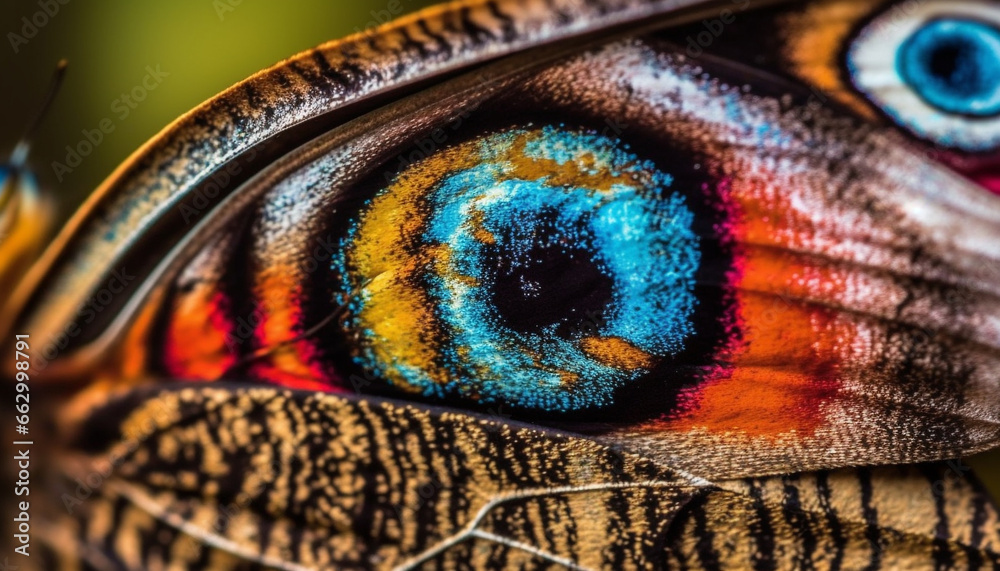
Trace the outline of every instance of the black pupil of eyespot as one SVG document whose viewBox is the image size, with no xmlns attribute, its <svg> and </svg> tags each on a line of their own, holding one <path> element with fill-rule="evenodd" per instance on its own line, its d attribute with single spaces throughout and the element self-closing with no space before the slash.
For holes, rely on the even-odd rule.
<svg viewBox="0 0 1000 571">
<path fill-rule="evenodd" d="M 957 113 L 978 116 L 994 116 L 1000 112 L 1000 29 L 977 21 L 957 19 L 946 19 L 929 23 L 917 31 L 901 45 L 897 55 L 897 65 L 901 77 L 916 94 L 931 106 L 947 113 Z"/>
<path fill-rule="evenodd" d="M 611 299 L 614 284 L 595 262 L 593 252 L 556 232 L 555 213 L 540 222 L 529 247 L 519 251 L 501 247 L 490 248 L 486 257 L 488 281 L 492 284 L 492 301 L 506 326 L 520 333 L 539 333 L 548 326 L 556 325 L 567 333 L 599 319 Z"/>
<path fill-rule="evenodd" d="M 971 55 L 968 44 L 957 42 L 943 44 L 934 50 L 930 59 L 930 73 L 956 88 L 962 87 L 958 84 L 963 80 L 966 74 L 961 72 L 970 66 L 963 65 Z"/>
</svg>

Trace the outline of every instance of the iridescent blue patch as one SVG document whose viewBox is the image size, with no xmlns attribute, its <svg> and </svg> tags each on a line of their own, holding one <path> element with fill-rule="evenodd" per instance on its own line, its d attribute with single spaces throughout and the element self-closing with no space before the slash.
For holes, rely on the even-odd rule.
<svg viewBox="0 0 1000 571">
<path fill-rule="evenodd" d="M 930 22 L 921 28 L 902 44 L 897 55 L 897 66 L 900 76 L 923 100 L 932 106 L 948 113 L 985 117 L 1000 114 L 1000 30 L 990 25 L 973 20 L 943 19 Z"/>
</svg>

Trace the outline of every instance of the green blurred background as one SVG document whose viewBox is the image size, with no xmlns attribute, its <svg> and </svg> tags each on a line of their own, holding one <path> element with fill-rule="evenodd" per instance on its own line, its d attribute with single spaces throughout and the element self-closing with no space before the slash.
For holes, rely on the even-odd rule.
<svg viewBox="0 0 1000 571">
<path fill-rule="evenodd" d="M 0 67 L 2 71 L 0 152 L 8 153 L 37 109 L 57 60 L 64 57 L 71 63 L 62 91 L 38 135 L 31 161 L 41 181 L 59 197 L 63 218 L 135 149 L 178 116 L 236 82 L 287 57 L 328 40 L 338 38 L 433 3 L 429 0 L 299 0 L 281 3 L 256 0 L 191 0 L 153 3 L 118 0 L 6 0 L 0 4 L 0 28 L 5 40 L 0 49 Z M 76 146 L 84 137 L 82 131 L 96 129 L 103 119 L 110 119 L 115 127 L 80 165 L 58 179 L 52 168 L 53 161 L 66 161 L 66 145 Z M 122 118 L 120 98 L 142 83 L 148 66 L 169 74 Z M 970 459 L 983 479 L 1000 498 L 1000 451 Z"/>
<path fill-rule="evenodd" d="M 326 41 L 336 39 L 434 3 L 430 0 L 301 0 L 280 3 L 255 0 L 206 0 L 170 2 L 131 2 L 123 0 L 4 0 L 0 5 L 0 29 L 5 37 L 0 49 L 2 130 L 0 152 L 10 149 L 37 108 L 57 60 L 64 57 L 70 61 L 65 84 L 40 133 L 31 161 L 37 173 L 69 204 L 76 205 L 128 155 L 176 117 L 242 79 L 281 60 Z M 85 137 L 80 131 L 94 129 L 107 117 L 116 127 L 76 169 L 57 180 L 51 165 L 54 160 L 65 162 L 66 145 L 75 145 Z M 122 119 L 115 102 L 143 83 L 147 65 L 168 75 Z M 44 23 L 30 39 L 22 17 Z M 43 11 L 46 6 L 59 12 L 50 17 Z"/>
</svg>

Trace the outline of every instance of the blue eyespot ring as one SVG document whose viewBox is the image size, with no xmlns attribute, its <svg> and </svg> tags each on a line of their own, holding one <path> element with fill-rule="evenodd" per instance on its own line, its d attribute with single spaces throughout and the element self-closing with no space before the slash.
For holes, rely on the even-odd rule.
<svg viewBox="0 0 1000 571">
<path fill-rule="evenodd" d="M 401 390 L 437 399 L 459 398 L 484 404 L 509 403 L 519 408 L 564 413 L 612 406 L 618 390 L 647 376 L 684 349 L 695 329 L 692 317 L 698 302 L 694 287 L 702 256 L 694 216 L 683 193 L 672 189 L 673 177 L 629 151 L 622 141 L 561 126 L 508 129 L 450 147 L 409 166 L 367 203 L 353 220 L 331 267 L 342 283 L 335 299 L 346 308 L 341 327 L 358 341 L 353 362 Z"/>
<path fill-rule="evenodd" d="M 899 74 L 922 100 L 943 112 L 979 117 L 988 117 L 1000 114 L 1000 29 L 981 22 L 967 19 L 943 19 L 930 22 L 907 39 L 898 50 L 896 63 Z"/>
</svg>

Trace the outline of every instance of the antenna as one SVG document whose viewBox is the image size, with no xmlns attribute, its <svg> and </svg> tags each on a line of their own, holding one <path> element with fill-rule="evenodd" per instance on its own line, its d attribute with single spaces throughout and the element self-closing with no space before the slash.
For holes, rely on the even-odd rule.
<svg viewBox="0 0 1000 571">
<path fill-rule="evenodd" d="M 58 63 L 52 77 L 48 91 L 37 114 L 30 123 L 11 154 L 9 162 L 13 167 L 22 167 L 26 160 L 34 137 L 42 121 L 48 112 L 64 78 L 68 63 L 66 59 L 61 59 Z"/>
</svg>

